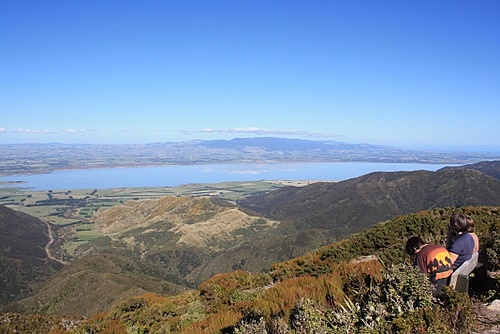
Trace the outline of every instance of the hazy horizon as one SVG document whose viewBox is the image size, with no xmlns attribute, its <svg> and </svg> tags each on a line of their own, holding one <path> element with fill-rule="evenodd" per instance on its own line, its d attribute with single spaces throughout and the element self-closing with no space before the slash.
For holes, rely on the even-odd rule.
<svg viewBox="0 0 500 334">
<path fill-rule="evenodd" d="M 348 142 L 340 140 L 330 140 L 295 138 L 287 137 L 271 137 L 273 138 L 277 138 L 316 141 L 335 142 L 351 144 L 368 145 L 406 150 L 438 152 L 445 152 L 494 153 L 500 154 L 500 147 L 495 145 L 478 147 L 472 146 L 467 146 L 439 145 L 429 146 L 413 145 L 409 144 L 405 145 L 392 145 L 362 142 Z M 44 142 L 25 142 L 21 143 L 17 142 L 12 142 L 0 143 L 0 145 L 31 145 L 29 144 L 38 145 L 62 144 L 65 145 L 144 145 L 160 143 L 179 143 L 193 141 L 225 140 L 229 141 L 233 139 L 250 138 L 264 138 L 272 136 L 264 136 L 260 137 L 256 136 L 240 137 L 213 139 L 205 139 L 197 138 L 182 140 L 160 141 L 138 142 L 109 143 L 83 142 L 64 142 L 60 141 Z"/>
</svg>

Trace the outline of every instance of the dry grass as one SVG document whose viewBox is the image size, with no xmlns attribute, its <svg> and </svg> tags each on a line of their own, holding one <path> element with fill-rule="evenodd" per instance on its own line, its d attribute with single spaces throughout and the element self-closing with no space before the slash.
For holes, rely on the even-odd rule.
<svg viewBox="0 0 500 334">
<path fill-rule="evenodd" d="M 142 227 L 146 228 L 159 222 L 166 222 L 160 227 L 154 227 L 170 231 L 179 236 L 178 243 L 193 246 L 221 245 L 225 242 L 241 239 L 247 234 L 256 232 L 265 228 L 276 227 L 279 222 L 254 216 L 250 216 L 231 205 L 224 206 L 215 203 L 209 198 L 200 198 L 168 196 L 153 200 L 128 201 L 121 205 L 115 206 L 107 210 L 99 212 L 95 215 L 96 226 L 100 233 L 107 234 L 121 233 L 134 228 Z M 155 229 L 147 229 L 144 233 L 150 232 Z M 126 240 L 133 243 L 132 239 Z"/>
</svg>

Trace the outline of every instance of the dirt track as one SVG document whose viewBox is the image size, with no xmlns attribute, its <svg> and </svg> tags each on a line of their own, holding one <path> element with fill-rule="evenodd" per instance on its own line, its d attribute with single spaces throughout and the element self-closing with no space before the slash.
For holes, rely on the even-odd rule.
<svg viewBox="0 0 500 334">
<path fill-rule="evenodd" d="M 60 263 L 63 265 L 69 265 L 70 263 L 66 261 L 61 260 L 53 256 L 52 255 L 50 251 L 50 247 L 54 241 L 54 238 L 52 229 L 49 223 L 47 221 L 46 224 L 48 231 L 49 241 L 44 248 L 46 254 L 48 258 L 52 260 Z"/>
</svg>

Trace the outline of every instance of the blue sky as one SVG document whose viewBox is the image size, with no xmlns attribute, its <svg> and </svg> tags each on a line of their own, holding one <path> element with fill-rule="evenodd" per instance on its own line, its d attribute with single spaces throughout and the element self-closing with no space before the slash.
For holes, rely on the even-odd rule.
<svg viewBox="0 0 500 334">
<path fill-rule="evenodd" d="M 500 1 L 495 1 L 216 1 L 16 1 L 1 2 L 0 40 L 0 143 L 60 142 L 71 143 L 141 143 L 198 139 L 230 139 L 236 137 L 272 136 L 422 148 L 500 151 Z"/>
</svg>

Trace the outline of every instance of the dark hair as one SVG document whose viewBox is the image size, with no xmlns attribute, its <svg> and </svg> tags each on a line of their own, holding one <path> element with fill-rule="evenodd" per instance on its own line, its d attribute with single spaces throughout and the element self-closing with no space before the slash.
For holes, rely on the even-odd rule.
<svg viewBox="0 0 500 334">
<path fill-rule="evenodd" d="M 474 232 L 475 228 L 475 224 L 473 219 L 471 217 L 467 216 L 466 219 L 467 217 L 468 228 L 468 232 Z"/>
<path fill-rule="evenodd" d="M 420 248 L 421 246 L 425 244 L 425 243 L 421 238 L 417 236 L 413 236 L 408 239 L 406 245 L 406 252 L 410 255 L 414 255 L 416 250 Z"/>
<path fill-rule="evenodd" d="M 464 232 L 468 231 L 469 225 L 469 221 L 470 221 L 467 216 L 461 213 L 453 213 L 450 218 L 450 219 L 449 223 L 452 230 L 456 233 Z"/>
</svg>

